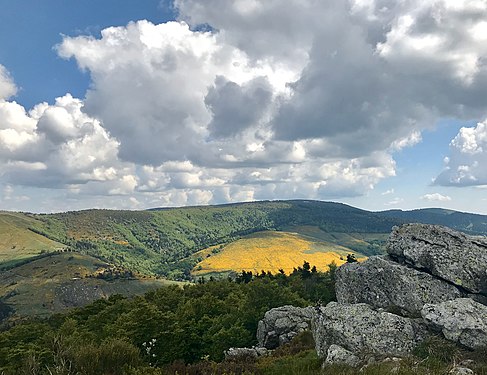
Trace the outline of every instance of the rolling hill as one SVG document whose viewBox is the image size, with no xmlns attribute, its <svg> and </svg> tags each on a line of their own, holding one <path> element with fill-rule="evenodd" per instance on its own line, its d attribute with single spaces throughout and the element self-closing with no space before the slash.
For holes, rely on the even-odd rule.
<svg viewBox="0 0 487 375">
<path fill-rule="evenodd" d="M 380 216 L 400 219 L 409 222 L 419 222 L 427 224 L 434 224 L 441 225 L 472 234 L 487 235 L 487 216 L 483 215 L 468 213 L 436 208 L 429 208 L 427 209 L 420 209 L 407 211 L 397 210 L 393 210 L 378 212 Z"/>
<path fill-rule="evenodd" d="M 408 222 L 419 222 L 445 225 L 473 234 L 487 234 L 487 216 L 437 209 L 371 212 L 338 203 L 303 200 L 289 201 L 268 201 L 210 206 L 156 209 L 143 211 L 89 210 L 52 214 L 0 212 L 0 318 L 13 308 L 19 315 L 48 314 L 114 294 L 134 295 L 166 283 L 156 276 L 182 281 L 194 279 L 203 275 L 225 274 L 232 271 L 275 272 L 282 268 L 287 274 L 306 261 L 324 270 L 331 261 L 341 265 L 349 252 L 361 258 L 381 253 L 383 244 L 393 226 Z"/>
<path fill-rule="evenodd" d="M 213 247 L 197 252 L 195 256 L 202 256 L 203 260 L 199 262 L 193 270 L 193 274 L 197 276 L 202 275 L 224 273 L 243 270 L 250 271 L 254 274 L 263 272 L 277 273 L 281 270 L 288 274 L 306 261 L 315 266 L 321 271 L 327 271 L 329 264 L 333 262 L 339 265 L 345 263 L 346 256 L 350 253 L 350 249 L 336 244 L 336 243 L 318 240 L 303 236 L 296 232 L 268 231 L 262 231 L 244 237 L 221 248 Z"/>
<path fill-rule="evenodd" d="M 5 213 L 1 216 L 0 249 L 0 267 L 5 267 L 20 260 L 35 256 L 43 252 L 54 251 L 64 247 L 141 273 L 166 276 L 176 279 L 190 278 L 190 272 L 197 263 L 204 260 L 195 253 L 213 246 L 221 247 L 224 253 L 228 245 L 249 235 L 264 231 L 278 231 L 294 233 L 323 246 L 341 246 L 344 250 L 368 256 L 382 252 L 380 246 L 393 226 L 408 222 L 421 222 L 445 225 L 473 234 L 487 234 L 487 216 L 437 209 L 398 211 L 370 212 L 339 203 L 304 200 L 287 201 L 268 201 L 209 206 L 156 209 L 144 211 L 92 210 L 50 214 L 37 214 Z"/>
<path fill-rule="evenodd" d="M 35 219 L 21 213 L 7 212 L 0 212 L 0 265 L 4 267 L 12 267 L 26 259 L 29 259 L 42 253 L 62 250 L 67 247 L 65 244 L 51 240 L 42 235 L 36 233 L 29 229 L 37 224 Z"/>
</svg>

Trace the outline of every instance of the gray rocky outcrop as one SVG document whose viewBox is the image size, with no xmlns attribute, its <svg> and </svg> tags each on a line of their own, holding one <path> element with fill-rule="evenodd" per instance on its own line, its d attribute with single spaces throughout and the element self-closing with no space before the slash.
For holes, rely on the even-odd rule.
<svg viewBox="0 0 487 375">
<path fill-rule="evenodd" d="M 258 346 L 269 349 L 273 349 L 292 340 L 299 333 L 309 329 L 312 318 L 314 314 L 314 307 L 301 308 L 288 305 L 283 307 L 274 308 L 266 312 L 263 319 L 259 321 L 257 332 Z"/>
<path fill-rule="evenodd" d="M 458 286 L 471 293 L 487 295 L 487 241 L 485 237 L 470 236 L 445 227 L 423 224 L 407 224 L 400 227 L 395 227 L 390 235 L 386 250 L 393 258 L 406 263 L 417 269 L 430 273 L 436 277 Z"/>
<path fill-rule="evenodd" d="M 353 367 L 358 367 L 361 363 L 361 359 L 351 352 L 338 345 L 333 344 L 328 347 L 327 354 L 324 364 L 344 364 Z"/>
<path fill-rule="evenodd" d="M 317 312 L 312 325 L 312 331 L 316 344 L 317 354 L 322 358 L 326 358 L 331 344 L 338 345 L 356 354 L 366 353 L 384 356 L 404 356 L 411 352 L 416 345 L 426 337 L 426 331 L 425 326 L 411 319 L 386 312 L 373 310 L 368 304 L 357 304 L 349 305 L 332 302 L 324 307 L 317 308 Z"/>
<path fill-rule="evenodd" d="M 395 263 L 387 257 L 376 256 L 360 263 L 351 263 L 345 264 L 337 269 L 336 278 L 336 293 L 338 302 L 350 304 L 359 303 L 366 303 L 375 308 L 381 308 L 408 316 L 420 316 L 421 308 L 427 303 L 437 303 L 462 297 L 462 293 L 455 286 L 438 279 L 427 273 Z"/>
<path fill-rule="evenodd" d="M 421 313 L 425 322 L 434 330 L 441 330 L 446 339 L 453 341 L 471 349 L 475 349 L 487 347 L 487 307 L 468 298 L 463 298 L 436 304 L 426 304 L 422 310 Z"/>
</svg>

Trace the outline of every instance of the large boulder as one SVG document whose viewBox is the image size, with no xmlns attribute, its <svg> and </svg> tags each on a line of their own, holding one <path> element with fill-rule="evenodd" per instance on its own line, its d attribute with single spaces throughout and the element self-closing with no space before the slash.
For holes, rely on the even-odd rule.
<svg viewBox="0 0 487 375">
<path fill-rule="evenodd" d="M 423 224 L 407 224 L 400 227 L 395 227 L 390 235 L 386 251 L 395 259 L 403 261 L 417 269 L 426 271 L 437 277 L 456 285 L 472 293 L 487 295 L 487 239 L 483 237 L 469 236 L 445 227 Z"/>
<path fill-rule="evenodd" d="M 487 347 L 487 307 L 468 298 L 463 298 L 436 304 L 426 304 L 422 310 L 421 313 L 425 322 L 434 330 L 441 330 L 446 339 L 453 341 L 471 349 L 475 349 Z"/>
<path fill-rule="evenodd" d="M 287 305 L 282 307 L 274 308 L 266 312 L 263 319 L 259 321 L 257 332 L 258 346 L 269 349 L 273 349 L 292 340 L 299 333 L 309 329 L 315 311 L 313 307 L 301 308 Z"/>
<path fill-rule="evenodd" d="M 350 305 L 331 302 L 324 307 L 319 307 L 313 320 L 312 329 L 318 355 L 322 358 L 326 358 L 331 345 L 335 344 L 358 355 L 363 354 L 370 354 L 382 356 L 393 356 L 400 357 L 409 354 L 419 342 L 423 341 L 427 334 L 424 326 L 414 320 L 386 312 L 375 311 L 367 304 L 356 304 Z"/>
<path fill-rule="evenodd" d="M 348 263 L 338 268 L 336 275 L 336 293 L 338 302 L 347 304 L 366 303 L 375 308 L 382 308 L 408 316 L 420 316 L 421 308 L 427 303 L 437 303 L 462 297 L 461 292 L 454 286 L 425 273 L 393 262 L 385 257 L 371 257 L 362 263 Z"/>
</svg>

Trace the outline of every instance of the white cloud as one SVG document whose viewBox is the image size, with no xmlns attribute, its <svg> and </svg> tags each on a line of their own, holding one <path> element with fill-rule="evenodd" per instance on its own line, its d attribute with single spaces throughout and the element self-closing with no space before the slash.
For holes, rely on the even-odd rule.
<svg viewBox="0 0 487 375">
<path fill-rule="evenodd" d="M 14 102 L 0 102 L 0 158 L 1 164 L 0 171 L 3 181 L 12 184 L 60 188 L 86 184 L 91 181 L 105 182 L 116 181 L 116 185 L 131 186 L 120 191 L 134 190 L 135 183 L 126 184 L 136 178 L 131 173 L 133 166 L 118 161 L 118 151 L 119 143 L 111 137 L 98 121 L 82 112 L 83 102 L 68 94 L 56 99 L 55 105 L 39 104 L 27 113 L 23 107 Z M 107 185 L 104 193 L 110 193 L 115 188 Z"/>
<path fill-rule="evenodd" d="M 395 175 L 394 152 L 421 142 L 421 132 L 441 118 L 485 118 L 487 111 L 483 98 L 487 97 L 487 49 L 483 35 L 487 19 L 487 9 L 481 2 L 436 0 L 432 1 L 353 0 L 349 2 L 256 0 L 246 1 L 204 0 L 175 0 L 180 20 L 157 25 L 144 20 L 102 30 L 100 38 L 89 36 L 65 37 L 56 50 L 63 59 L 75 59 L 80 68 L 90 73 L 91 85 L 83 100 L 66 95 L 51 105 L 41 103 L 29 111 L 9 99 L 17 90 L 7 71 L 0 65 L 0 154 L 2 179 L 5 183 L 66 188 L 72 194 L 99 196 L 130 196 L 137 200 L 126 203 L 139 205 L 159 199 L 172 204 L 186 204 L 272 198 L 318 198 L 356 196 L 371 190 L 381 180 Z M 485 184 L 485 124 L 461 131 L 452 143 L 447 169 L 435 182 L 454 185 Z"/>
<path fill-rule="evenodd" d="M 225 137 L 235 135 L 256 124 L 264 113 L 272 95 L 285 87 L 286 75 L 278 79 L 283 73 L 281 68 L 264 63 L 256 64 L 251 63 L 244 52 L 219 40 L 218 35 L 208 32 L 192 32 L 185 23 L 171 22 L 165 24 L 155 25 L 147 21 L 140 21 L 123 27 L 113 27 L 102 31 L 102 38 L 98 40 L 90 37 L 65 38 L 58 50 L 61 56 L 67 58 L 74 57 L 81 68 L 90 71 L 93 83 L 86 96 L 85 111 L 92 116 L 102 119 L 106 129 L 121 142 L 120 155 L 124 160 L 144 164 L 158 165 L 168 161 L 200 160 L 203 149 L 209 158 L 218 158 L 213 147 L 208 147 L 207 137 Z M 224 111 L 232 110 L 234 116 L 233 120 Z M 260 110 L 253 114 L 255 106 L 261 106 Z"/>
<path fill-rule="evenodd" d="M 5 100 L 16 94 L 17 90 L 17 88 L 9 74 L 7 70 L 4 66 L 0 64 L 0 101 Z"/>
<path fill-rule="evenodd" d="M 82 68 L 90 71 L 94 83 L 87 95 L 84 109 L 91 115 L 102 120 L 105 128 L 120 141 L 120 156 L 124 161 L 144 165 L 139 170 L 139 189 L 146 192 L 176 189 L 212 189 L 215 193 L 221 186 L 246 186 L 247 196 L 263 196 L 269 198 L 281 191 L 290 196 L 309 194 L 318 197 L 362 194 L 381 179 L 394 173 L 393 161 L 389 155 L 383 152 L 359 155 L 351 160 L 336 158 L 333 150 L 324 151 L 312 141 L 276 140 L 270 121 L 280 101 L 288 97 L 288 83 L 297 78 L 304 65 L 291 62 L 300 57 L 291 56 L 287 61 L 289 68 L 271 58 L 256 59 L 256 53 L 241 49 L 229 43 L 232 39 L 223 29 L 220 33 L 192 32 L 184 22 L 153 25 L 146 20 L 126 26 L 104 30 L 100 40 L 86 37 L 67 38 L 57 49 L 64 58 L 74 57 Z M 276 9 L 276 3 L 271 6 L 254 10 L 269 12 Z M 214 193 L 219 197 L 230 199 L 228 194 Z M 241 10 L 233 9 L 240 15 Z"/>
<path fill-rule="evenodd" d="M 443 185 L 447 186 L 452 185 L 456 186 L 483 185 L 487 185 L 487 170 L 485 167 L 487 164 L 487 120 L 479 123 L 474 127 L 462 127 L 456 137 L 450 142 L 450 155 L 445 160 L 445 170 L 435 179 L 434 183 L 438 185 Z"/>
<path fill-rule="evenodd" d="M 432 202 L 445 202 L 450 201 L 452 200 L 450 196 L 439 194 L 441 193 L 433 193 L 431 194 L 426 194 L 422 196 L 421 197 L 422 200 L 424 200 Z"/>
</svg>

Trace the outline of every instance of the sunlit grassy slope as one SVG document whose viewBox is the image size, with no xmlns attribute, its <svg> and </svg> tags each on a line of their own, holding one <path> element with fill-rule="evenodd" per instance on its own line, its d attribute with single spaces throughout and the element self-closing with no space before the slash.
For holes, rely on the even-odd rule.
<svg viewBox="0 0 487 375">
<path fill-rule="evenodd" d="M 327 270 L 330 263 L 334 262 L 338 265 L 344 264 L 347 254 L 354 253 L 359 258 L 364 256 L 351 249 L 337 244 L 335 240 L 331 241 L 319 237 L 328 235 L 317 228 L 307 227 L 297 227 L 298 232 L 287 232 L 265 231 L 252 234 L 229 244 L 222 248 L 216 247 L 208 248 L 196 254 L 204 259 L 195 267 L 193 274 L 198 275 L 218 273 L 232 271 L 250 271 L 254 272 L 269 271 L 276 274 L 281 268 L 287 273 L 292 272 L 295 267 L 302 266 L 304 260 L 316 266 L 318 270 Z M 359 243 L 363 239 L 353 239 Z M 347 240 L 352 241 L 352 236 Z"/>
<path fill-rule="evenodd" d="M 49 252 L 65 248 L 66 245 L 53 241 L 30 230 L 29 227 L 33 226 L 38 220 L 31 218 L 24 214 L 9 212 L 0 212 L 0 265 L 8 264 L 38 255 L 42 252 Z"/>
<path fill-rule="evenodd" d="M 115 294 L 130 295 L 142 294 L 151 289 L 170 284 L 179 284 L 175 282 L 147 277 L 134 277 L 130 279 L 117 279 L 109 281 L 97 278 L 97 274 L 109 268 L 109 264 L 93 257 L 76 253 L 66 252 L 57 254 L 48 255 L 9 270 L 0 272 L 0 299 L 15 310 L 16 316 L 25 316 L 34 315 L 41 316 L 59 312 L 71 307 L 81 306 L 100 298 L 105 298 Z"/>
</svg>

